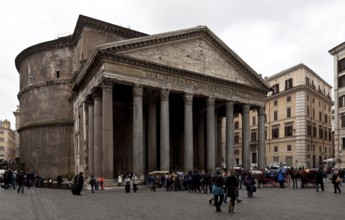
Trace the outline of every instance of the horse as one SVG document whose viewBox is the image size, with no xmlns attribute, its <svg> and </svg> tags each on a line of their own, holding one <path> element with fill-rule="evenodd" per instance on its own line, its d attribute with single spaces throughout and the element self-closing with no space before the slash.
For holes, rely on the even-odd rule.
<svg viewBox="0 0 345 220">
<path fill-rule="evenodd" d="M 301 178 L 301 174 L 300 173 L 297 169 L 291 168 L 286 172 L 289 174 L 293 183 L 293 189 L 298 189 L 298 179 Z"/>
</svg>

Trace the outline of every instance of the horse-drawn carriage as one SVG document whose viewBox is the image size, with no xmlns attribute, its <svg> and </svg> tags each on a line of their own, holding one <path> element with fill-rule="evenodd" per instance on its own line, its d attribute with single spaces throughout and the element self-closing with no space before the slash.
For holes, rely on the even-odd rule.
<svg viewBox="0 0 345 220">
<path fill-rule="evenodd" d="M 262 172 L 262 174 L 255 174 L 254 176 L 258 183 L 258 187 L 277 187 L 279 186 L 278 177 L 279 170 L 277 169 L 270 169 L 272 170 L 267 170 L 267 172 Z M 284 172 L 285 176 L 284 181 L 284 187 L 286 187 L 290 186 L 290 176 L 287 175 L 287 171 L 285 169 Z"/>
</svg>

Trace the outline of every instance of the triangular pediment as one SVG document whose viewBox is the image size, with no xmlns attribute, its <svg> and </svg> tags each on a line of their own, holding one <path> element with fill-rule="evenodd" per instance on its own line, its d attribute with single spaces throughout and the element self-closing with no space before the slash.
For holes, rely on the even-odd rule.
<svg viewBox="0 0 345 220">
<path fill-rule="evenodd" d="M 189 29 L 176 32 L 172 32 L 133 39 L 112 44 L 104 45 L 99 49 L 129 57 L 174 68 L 181 69 L 216 78 L 256 88 L 267 89 L 267 85 L 259 75 L 253 70 L 229 48 L 222 42 L 206 27 L 198 27 L 200 28 Z"/>
</svg>

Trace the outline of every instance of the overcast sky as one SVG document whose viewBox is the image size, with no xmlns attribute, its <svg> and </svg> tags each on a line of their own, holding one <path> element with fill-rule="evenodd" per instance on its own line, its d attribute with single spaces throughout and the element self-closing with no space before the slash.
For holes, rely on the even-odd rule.
<svg viewBox="0 0 345 220">
<path fill-rule="evenodd" d="M 8 119 L 11 123 L 11 128 L 15 129 L 15 119 L 13 113 L 19 103 L 17 96 L 19 89 L 19 74 L 16 70 L 14 60 L 21 51 L 35 44 L 55 39 L 59 36 L 73 33 L 79 14 L 143 32 L 149 34 L 153 34 L 204 25 L 208 27 L 258 73 L 264 76 L 270 76 L 300 63 L 304 63 L 328 83 L 333 86 L 333 57 L 327 52 L 334 47 L 345 41 L 345 0 L 339 0 L 209 0 L 97 0 L 12 0 L 1 2 L 0 13 L 0 49 L 0 93 L 1 97 L 0 114 L 0 120 Z"/>
</svg>

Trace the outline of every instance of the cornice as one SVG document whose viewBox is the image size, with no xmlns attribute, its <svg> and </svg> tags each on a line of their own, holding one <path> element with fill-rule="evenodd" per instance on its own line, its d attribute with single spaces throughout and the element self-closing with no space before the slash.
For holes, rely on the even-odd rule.
<svg viewBox="0 0 345 220">
<path fill-rule="evenodd" d="M 22 95 L 26 92 L 31 90 L 34 89 L 46 86 L 50 86 L 64 84 L 72 84 L 72 80 L 70 79 L 53 79 L 55 80 L 51 80 L 42 82 L 39 83 L 26 86 L 19 92 L 17 96 L 18 98 L 19 99 L 21 95 Z"/>
<path fill-rule="evenodd" d="M 152 70 L 169 73 L 178 76 L 184 77 L 191 78 L 202 81 L 206 81 L 208 82 L 240 89 L 251 92 L 260 93 L 265 95 L 267 94 L 267 90 L 249 86 L 211 76 L 204 75 L 199 73 L 177 68 L 143 60 L 130 57 L 107 52 L 98 51 L 95 55 L 91 62 L 86 66 L 87 67 L 80 72 L 83 73 L 94 73 L 95 71 L 103 60 L 107 60 L 125 64 L 133 66 Z M 78 81 L 76 81 L 72 88 L 72 91 L 78 91 L 78 88 L 83 86 L 87 81 L 88 77 L 89 78 L 93 76 L 91 74 L 87 74 L 87 78 L 82 76 Z"/>
<path fill-rule="evenodd" d="M 26 130 L 31 129 L 39 128 L 50 127 L 64 127 L 68 126 L 69 127 L 73 127 L 74 125 L 74 124 L 73 120 L 62 120 L 58 121 L 52 121 L 36 122 L 25 125 L 20 127 L 17 131 L 19 133 Z"/>
<path fill-rule="evenodd" d="M 65 37 L 61 37 L 57 39 L 37 44 L 32 46 L 25 49 L 16 57 L 15 62 L 16 67 L 19 73 L 19 67 L 22 61 L 27 57 L 33 54 L 43 51 L 52 49 L 56 49 L 68 47 L 75 47 L 79 40 L 84 27 L 88 27 L 110 33 L 116 34 L 123 37 L 128 38 L 135 38 L 144 36 L 148 35 L 137 31 L 122 27 L 102 21 L 85 16 L 79 14 L 79 17 L 73 34 Z"/>
</svg>

